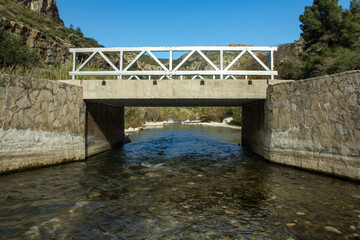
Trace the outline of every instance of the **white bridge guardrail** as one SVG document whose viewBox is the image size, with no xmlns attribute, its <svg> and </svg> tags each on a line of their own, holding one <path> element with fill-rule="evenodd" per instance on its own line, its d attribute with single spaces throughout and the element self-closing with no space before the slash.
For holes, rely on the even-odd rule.
<svg viewBox="0 0 360 240">
<path fill-rule="evenodd" d="M 249 76 L 270 76 L 272 80 L 278 73 L 274 69 L 274 59 L 273 52 L 277 51 L 277 47 L 236 46 L 193 46 L 189 47 L 127 47 L 105 48 L 71 48 L 70 51 L 73 55 L 73 68 L 69 75 L 74 79 L 78 76 L 118 76 L 118 79 L 123 79 L 124 76 L 129 76 L 129 79 L 135 78 L 139 79 L 139 76 L 149 76 L 149 80 L 153 76 L 161 76 L 160 80 L 166 77 L 170 79 L 174 76 L 180 76 L 181 80 L 185 76 L 193 76 L 192 80 L 198 77 L 204 80 L 203 76 L 218 76 L 222 79 L 231 77 L 236 80 L 235 76 L 245 76 L 245 80 Z M 212 68 L 214 70 L 179 70 L 196 51 Z M 260 64 L 263 70 L 229 70 L 246 52 Z M 162 69 L 162 71 L 144 71 L 140 70 L 134 71 L 129 70 L 144 54 L 148 54 Z M 111 67 L 112 71 L 81 71 L 90 61 L 97 54 L 101 56 Z M 220 67 L 216 66 L 204 53 L 210 51 L 219 52 L 220 59 Z M 154 54 L 154 52 L 169 52 L 169 65 L 167 68 Z M 261 52 L 270 53 L 270 67 L 263 63 L 253 52 Z M 238 52 L 238 55 L 233 59 L 231 63 L 226 66 L 224 64 L 224 52 Z M 124 66 L 124 52 L 138 52 L 137 56 L 126 66 Z M 173 52 L 190 52 L 175 66 L 173 66 L 174 61 L 173 56 Z M 117 66 L 103 53 L 119 53 L 119 66 Z M 77 53 L 85 53 L 92 54 L 77 68 Z"/>
</svg>

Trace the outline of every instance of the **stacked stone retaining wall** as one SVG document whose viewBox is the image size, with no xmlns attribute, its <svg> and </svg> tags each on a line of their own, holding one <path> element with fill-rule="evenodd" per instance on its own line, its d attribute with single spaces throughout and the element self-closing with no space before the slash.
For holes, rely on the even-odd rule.
<svg viewBox="0 0 360 240">
<path fill-rule="evenodd" d="M 322 172 L 358 180 L 360 180 L 360 71 L 353 71 L 303 80 L 277 84 L 268 87 L 267 98 L 265 102 L 243 107 L 244 124 L 243 131 L 243 144 L 270 161 Z M 261 121 L 252 121 L 250 115 L 264 116 Z M 246 129 L 247 123 L 251 128 Z"/>
<path fill-rule="evenodd" d="M 16 170 L 60 163 L 68 161 L 80 160 L 85 158 L 85 128 L 86 108 L 82 98 L 82 88 L 77 86 L 73 86 L 54 81 L 6 75 L 0 75 L 0 173 L 9 172 Z"/>
</svg>

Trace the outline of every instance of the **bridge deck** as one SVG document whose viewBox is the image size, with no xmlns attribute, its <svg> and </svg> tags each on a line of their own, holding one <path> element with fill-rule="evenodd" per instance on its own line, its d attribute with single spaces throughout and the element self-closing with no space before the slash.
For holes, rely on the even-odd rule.
<svg viewBox="0 0 360 240">
<path fill-rule="evenodd" d="M 121 106 L 239 106 L 266 99 L 266 90 L 268 85 L 267 80 L 253 80 L 251 85 L 248 80 L 229 80 L 219 79 L 217 80 L 209 79 L 203 81 L 203 86 L 200 80 L 165 80 L 157 81 L 155 85 L 153 81 L 145 80 L 82 80 L 71 80 L 66 82 L 75 83 L 83 86 L 83 98 L 85 101 L 106 103 L 107 104 Z"/>
</svg>

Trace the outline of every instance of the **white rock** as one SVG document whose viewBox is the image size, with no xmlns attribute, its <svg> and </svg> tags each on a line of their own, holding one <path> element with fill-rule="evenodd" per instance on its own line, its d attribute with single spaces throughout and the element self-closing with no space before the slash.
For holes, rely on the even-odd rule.
<svg viewBox="0 0 360 240">
<path fill-rule="evenodd" d="M 233 119 L 233 117 L 230 117 L 223 119 L 222 123 L 229 124 Z"/>
<path fill-rule="evenodd" d="M 341 230 L 340 232 L 339 230 L 335 228 L 330 226 L 326 226 L 325 228 L 324 226 L 324 229 L 330 232 L 332 232 L 336 233 L 341 234 Z"/>
</svg>

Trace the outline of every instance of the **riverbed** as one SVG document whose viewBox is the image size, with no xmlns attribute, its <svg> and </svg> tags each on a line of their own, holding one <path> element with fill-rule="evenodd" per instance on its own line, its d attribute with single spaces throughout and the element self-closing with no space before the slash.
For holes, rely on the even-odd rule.
<svg viewBox="0 0 360 240">
<path fill-rule="evenodd" d="M 161 129 L 146 130 L 130 135 L 132 141 L 121 148 L 98 155 L 83 162 L 78 162 L 40 169 L 0 176 L 0 239 L 257 239 L 357 239 L 360 227 L 360 184 L 266 162 L 263 158 L 239 146 L 241 130 L 198 126 L 166 126 Z"/>
</svg>

